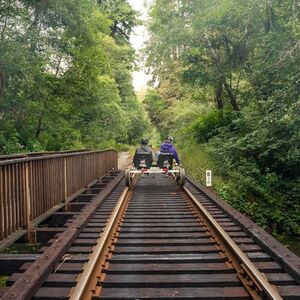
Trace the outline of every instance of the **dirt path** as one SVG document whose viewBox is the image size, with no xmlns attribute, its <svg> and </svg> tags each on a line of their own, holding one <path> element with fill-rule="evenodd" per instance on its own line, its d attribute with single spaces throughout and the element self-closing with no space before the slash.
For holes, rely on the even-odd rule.
<svg viewBox="0 0 300 300">
<path fill-rule="evenodd" d="M 119 152 L 118 155 L 118 169 L 122 170 L 124 169 L 131 164 L 132 160 L 132 158 L 129 153 L 130 152 Z"/>
</svg>

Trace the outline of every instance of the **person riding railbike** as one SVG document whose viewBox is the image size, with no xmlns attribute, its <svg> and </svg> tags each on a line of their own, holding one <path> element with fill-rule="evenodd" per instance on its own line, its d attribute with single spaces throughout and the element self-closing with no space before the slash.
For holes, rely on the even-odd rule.
<svg viewBox="0 0 300 300">
<path fill-rule="evenodd" d="M 147 167 L 147 168 L 151 167 L 152 163 L 155 159 L 155 156 L 153 151 L 149 146 L 149 139 L 147 138 L 142 138 L 140 143 L 140 147 L 136 149 L 135 154 L 133 160 L 135 166 L 139 168 L 140 168 L 140 160 L 141 158 L 144 160 Z"/>
<path fill-rule="evenodd" d="M 140 142 L 140 147 L 136 149 L 135 153 L 145 152 L 150 153 L 151 153 L 153 159 L 154 161 L 154 156 L 155 158 L 153 151 L 149 145 L 149 139 L 147 138 L 142 138 Z"/>
<path fill-rule="evenodd" d="M 175 160 L 178 165 L 180 165 L 180 162 L 178 154 L 175 147 L 174 148 L 173 142 L 173 138 L 171 136 L 167 136 L 164 141 L 160 146 L 160 152 L 158 154 L 158 158 L 160 153 L 169 153 L 173 155 Z"/>
</svg>

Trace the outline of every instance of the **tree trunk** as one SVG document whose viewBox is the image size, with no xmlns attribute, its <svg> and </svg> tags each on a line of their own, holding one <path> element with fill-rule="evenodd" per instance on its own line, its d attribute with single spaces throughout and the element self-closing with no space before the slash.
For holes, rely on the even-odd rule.
<svg viewBox="0 0 300 300">
<path fill-rule="evenodd" d="M 224 107 L 224 106 L 222 98 L 223 90 L 223 86 L 221 81 L 218 81 L 218 83 L 215 89 L 215 99 L 217 106 L 218 109 L 223 109 Z"/>
<path fill-rule="evenodd" d="M 35 136 L 35 139 L 39 139 L 38 138 L 41 132 L 42 128 L 42 116 L 40 116 L 38 122 L 37 128 Z"/>
<path fill-rule="evenodd" d="M 267 1 L 266 6 L 266 13 L 264 25 L 265 33 L 267 33 L 273 30 L 276 25 L 276 16 L 274 12 L 274 8 L 272 7 L 272 3 L 271 1 Z"/>
<path fill-rule="evenodd" d="M 32 31 L 31 34 L 32 35 L 39 35 L 40 30 L 41 30 L 39 22 L 43 9 L 46 9 L 47 0 L 41 0 L 34 4 L 34 17 L 33 21 L 29 27 L 27 32 Z M 38 39 L 37 38 L 33 38 L 31 42 L 30 49 L 33 52 L 35 52 L 37 48 L 38 43 Z"/>
<path fill-rule="evenodd" d="M 2 68 L 3 63 L 4 62 L 0 61 L 0 98 L 1 100 L 4 96 L 5 90 L 5 73 L 3 67 Z M 8 17 L 6 17 L 4 21 L 3 27 L 1 33 L 1 43 L 5 38 L 5 32 L 7 25 L 7 21 Z"/>
<path fill-rule="evenodd" d="M 238 112 L 239 111 L 240 111 L 238 104 L 236 100 L 236 98 L 232 91 L 232 89 L 228 84 L 225 79 L 223 82 L 223 84 L 224 86 L 228 96 L 229 96 L 230 102 L 234 110 Z"/>
<path fill-rule="evenodd" d="M 1 100 L 4 96 L 5 90 L 5 75 L 4 71 L 0 66 L 0 98 Z"/>
</svg>

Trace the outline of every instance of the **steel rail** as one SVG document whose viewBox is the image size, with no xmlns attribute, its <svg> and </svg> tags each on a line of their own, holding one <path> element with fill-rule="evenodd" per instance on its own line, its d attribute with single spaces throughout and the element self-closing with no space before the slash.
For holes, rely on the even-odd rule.
<svg viewBox="0 0 300 300">
<path fill-rule="evenodd" d="M 110 239 L 116 228 L 119 220 L 126 205 L 127 199 L 128 199 L 129 189 L 130 188 L 126 187 L 120 197 L 117 204 L 114 209 L 110 217 L 104 230 L 99 238 L 95 247 L 88 261 L 84 267 L 84 271 L 80 275 L 79 279 L 75 287 L 71 291 L 69 295 L 69 300 L 90 299 L 95 291 L 98 278 L 95 276 L 95 272 L 100 273 L 99 268 L 99 262 L 103 261 L 106 254 L 106 251 L 109 247 Z"/>
<path fill-rule="evenodd" d="M 250 294 L 254 299 L 263 299 L 265 295 L 269 298 L 275 300 L 282 300 L 282 298 L 279 294 L 275 287 L 271 285 L 265 276 L 261 273 L 240 248 L 225 231 L 219 224 L 204 207 L 185 186 L 183 188 L 184 191 L 192 201 L 197 210 L 203 218 L 205 222 L 215 233 L 215 238 L 219 237 L 221 238 L 226 249 L 227 254 L 231 259 L 231 261 L 235 268 L 238 272 L 238 276 L 243 284 Z M 246 280 L 247 275 L 252 281 Z M 261 291 L 266 294 L 261 296 Z M 236 264 L 237 260 L 239 264 Z M 255 289 L 256 286 L 257 292 Z"/>
</svg>

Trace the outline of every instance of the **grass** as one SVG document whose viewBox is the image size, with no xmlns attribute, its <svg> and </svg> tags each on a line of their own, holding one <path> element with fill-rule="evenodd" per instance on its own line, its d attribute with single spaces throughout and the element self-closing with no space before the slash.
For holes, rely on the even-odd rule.
<svg viewBox="0 0 300 300">
<path fill-rule="evenodd" d="M 1 253 L 14 254 L 28 254 L 28 253 L 32 254 L 36 254 L 40 247 L 40 244 L 29 244 L 19 243 L 15 243 L 1 251 Z"/>
<path fill-rule="evenodd" d="M 7 283 L 8 276 L 0 276 L 0 287 L 6 287 L 6 283 Z"/>
<path fill-rule="evenodd" d="M 218 174 L 216 166 L 213 161 L 210 155 L 206 150 L 205 145 L 201 145 L 193 143 L 182 149 L 179 148 L 178 150 L 181 162 L 187 173 L 197 181 L 205 185 L 206 181 L 206 170 L 212 170 L 212 184 L 217 190 L 219 186 L 221 186 L 225 183 L 224 179 L 220 176 Z"/>
</svg>

